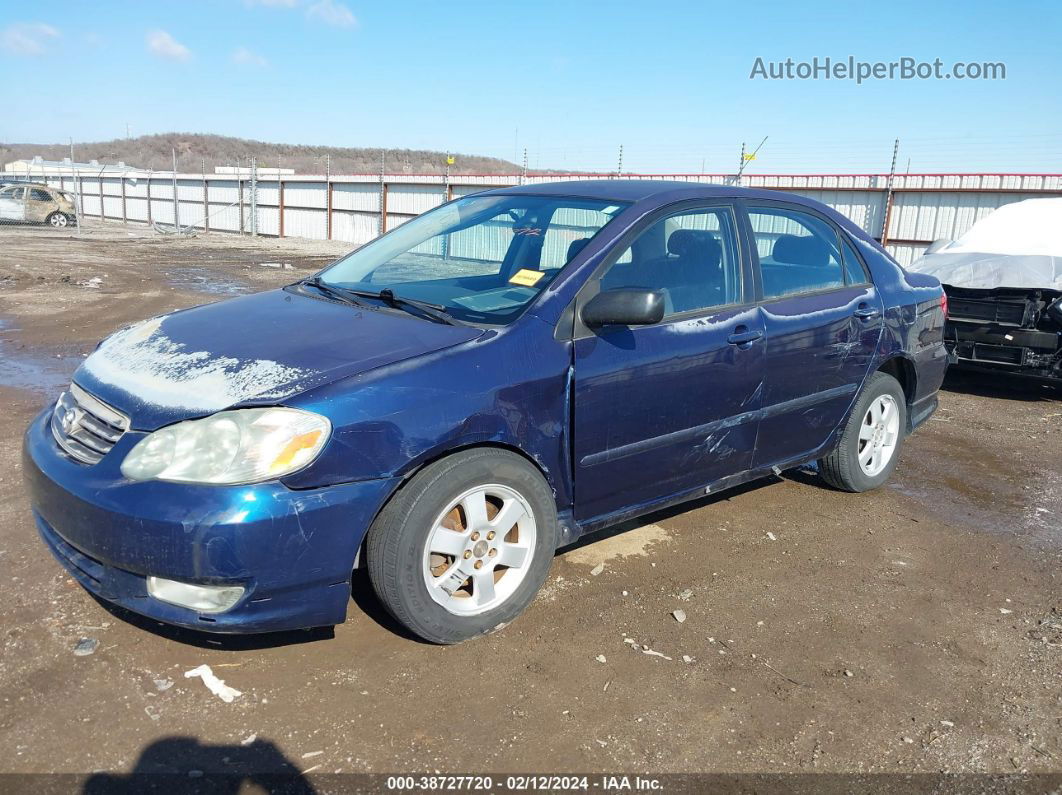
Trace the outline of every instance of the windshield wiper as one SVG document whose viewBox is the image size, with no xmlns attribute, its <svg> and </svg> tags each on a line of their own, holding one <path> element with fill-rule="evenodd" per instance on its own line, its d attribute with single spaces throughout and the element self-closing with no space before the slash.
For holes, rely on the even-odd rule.
<svg viewBox="0 0 1062 795">
<path fill-rule="evenodd" d="M 425 315 L 437 321 L 451 325 L 460 325 L 458 321 L 451 316 L 445 306 L 415 299 L 398 296 L 389 288 L 384 288 L 377 292 L 350 288 L 343 288 L 345 292 L 358 296 L 379 299 L 393 307 L 401 309 L 411 307 L 418 310 Z"/>
<path fill-rule="evenodd" d="M 358 300 L 354 291 L 349 290 L 328 284 L 322 281 L 319 276 L 315 276 L 304 280 L 300 284 L 311 286 L 325 294 L 336 299 L 352 305 L 364 307 L 364 303 Z"/>
</svg>

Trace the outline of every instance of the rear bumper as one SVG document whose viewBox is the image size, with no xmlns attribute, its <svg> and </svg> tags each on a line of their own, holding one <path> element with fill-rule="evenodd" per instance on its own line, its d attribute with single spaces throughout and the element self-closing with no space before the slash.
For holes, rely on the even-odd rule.
<svg viewBox="0 0 1062 795">
<path fill-rule="evenodd" d="M 104 600 L 165 623 L 206 631 L 229 633 L 263 632 L 336 624 L 344 621 L 354 559 L 368 526 L 396 483 L 393 478 L 296 491 L 274 482 L 247 486 L 207 486 L 154 482 L 131 483 L 120 475 L 118 464 L 137 438 L 123 438 L 105 458 L 93 467 L 77 463 L 62 453 L 50 435 L 47 410 L 35 419 L 26 433 L 23 450 L 23 466 L 38 532 L 57 560 L 88 590 Z M 238 603 L 225 613 L 206 614 L 153 599 L 147 592 L 146 578 L 152 575 L 202 585 L 241 584 L 246 590 Z"/>
</svg>

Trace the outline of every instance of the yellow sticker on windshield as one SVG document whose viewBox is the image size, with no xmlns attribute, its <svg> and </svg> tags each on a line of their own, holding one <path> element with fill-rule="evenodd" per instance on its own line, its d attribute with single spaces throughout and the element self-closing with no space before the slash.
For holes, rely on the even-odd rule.
<svg viewBox="0 0 1062 795">
<path fill-rule="evenodd" d="M 532 287 L 545 275 L 542 271 L 538 271 L 527 269 L 519 269 L 509 280 L 509 284 Z"/>
</svg>

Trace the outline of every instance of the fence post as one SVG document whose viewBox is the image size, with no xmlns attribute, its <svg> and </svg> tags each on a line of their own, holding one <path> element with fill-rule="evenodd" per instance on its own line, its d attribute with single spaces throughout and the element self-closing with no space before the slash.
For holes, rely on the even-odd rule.
<svg viewBox="0 0 1062 795">
<path fill-rule="evenodd" d="M 381 164 L 379 176 L 380 187 L 379 192 L 380 214 L 378 226 L 378 236 L 382 235 L 386 232 L 387 222 L 387 186 L 385 180 L 385 152 L 381 148 Z"/>
<path fill-rule="evenodd" d="M 78 211 L 76 215 L 78 234 L 81 234 L 81 218 L 84 214 L 83 180 L 80 176 L 79 172 L 75 169 L 75 182 L 77 193 L 77 203 L 75 207 Z"/>
<path fill-rule="evenodd" d="M 889 226 L 893 201 L 893 185 L 895 174 L 896 162 L 898 153 L 899 139 L 895 138 L 894 147 L 890 169 L 887 182 L 883 222 L 880 239 L 882 248 L 886 246 L 888 239 Z"/>
<path fill-rule="evenodd" d="M 251 179 L 250 194 L 251 216 L 251 232 L 252 236 L 257 237 L 258 233 L 257 194 L 257 173 L 256 158 L 252 157 L 251 162 Z"/>
<path fill-rule="evenodd" d="M 333 222 L 332 218 L 333 206 L 333 185 L 331 181 L 330 176 L 326 176 L 326 220 L 327 240 L 332 240 L 332 236 L 333 232 L 332 228 Z"/>
<path fill-rule="evenodd" d="M 284 236 L 284 187 L 281 175 L 278 173 L 277 179 L 278 185 L 278 237 L 281 238 Z"/>
<path fill-rule="evenodd" d="M 178 197 L 177 164 L 175 149 L 172 150 L 173 162 L 172 184 L 173 192 L 173 207 L 175 234 L 180 234 L 179 208 Z"/>
<path fill-rule="evenodd" d="M 152 197 L 151 192 L 152 176 L 150 172 L 146 180 L 147 213 L 148 224 L 153 226 L 153 218 Z"/>
<path fill-rule="evenodd" d="M 128 225 L 127 210 L 126 179 L 126 175 L 124 172 L 121 177 L 121 192 L 122 214 L 123 225 Z"/>
<path fill-rule="evenodd" d="M 237 166 L 237 176 L 238 198 L 239 211 L 238 230 L 241 235 L 245 232 L 244 209 L 244 182 Z"/>
<path fill-rule="evenodd" d="M 204 232 L 210 232 L 209 210 L 208 184 L 204 169 L 203 180 L 203 197 L 204 219 Z"/>
</svg>

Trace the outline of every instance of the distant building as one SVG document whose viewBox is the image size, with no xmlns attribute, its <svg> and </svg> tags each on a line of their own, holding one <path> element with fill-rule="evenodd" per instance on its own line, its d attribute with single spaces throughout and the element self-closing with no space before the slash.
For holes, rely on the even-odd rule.
<svg viewBox="0 0 1062 795">
<path fill-rule="evenodd" d="M 228 175 L 250 177 L 252 172 L 251 167 L 219 166 L 214 166 L 214 173 L 220 175 Z M 289 175 L 295 174 L 295 170 L 287 168 L 278 168 L 258 167 L 257 170 L 258 177 L 268 176 Z"/>
<path fill-rule="evenodd" d="M 36 156 L 31 159 L 23 159 L 7 163 L 3 167 L 3 173 L 27 175 L 69 174 L 73 171 L 95 174 L 104 173 L 113 175 L 142 170 L 127 166 L 123 161 L 116 164 L 101 164 L 96 160 L 92 160 L 86 163 L 82 162 L 72 162 L 70 158 L 65 158 L 60 161 L 44 160 L 41 156 Z"/>
</svg>

